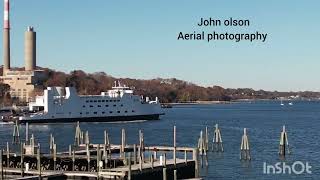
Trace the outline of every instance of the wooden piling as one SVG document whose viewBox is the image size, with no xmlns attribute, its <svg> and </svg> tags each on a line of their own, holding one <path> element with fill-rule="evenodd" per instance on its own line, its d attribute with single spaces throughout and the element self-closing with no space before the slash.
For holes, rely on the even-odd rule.
<svg viewBox="0 0 320 180">
<path fill-rule="evenodd" d="M 218 126 L 218 124 L 216 124 L 215 127 L 213 140 L 212 145 L 212 151 L 221 152 L 223 152 L 224 151 L 222 141 L 221 132 Z"/>
<path fill-rule="evenodd" d="M 1 180 L 5 179 L 4 178 L 3 167 L 3 151 L 1 148 L 0 153 L 0 169 L 1 173 L 0 171 L 1 175 Z"/>
<path fill-rule="evenodd" d="M 7 152 L 6 156 L 7 154 L 7 168 L 9 168 L 10 160 L 10 151 L 9 144 L 7 141 L 7 149 L 6 154 Z"/>
<path fill-rule="evenodd" d="M 129 163 L 128 166 L 128 180 L 131 180 L 131 169 L 132 171 L 131 166 L 131 152 L 129 152 L 128 163 Z"/>
<path fill-rule="evenodd" d="M 193 159 L 195 162 L 195 178 L 198 178 L 199 176 L 199 170 L 198 155 L 198 148 L 194 148 L 193 151 Z"/>
<path fill-rule="evenodd" d="M 174 137 L 173 142 L 174 140 L 173 145 L 174 147 L 172 148 L 174 148 L 173 151 L 174 166 L 176 167 L 176 126 L 174 126 L 174 130 L 173 135 L 174 133 Z"/>
<path fill-rule="evenodd" d="M 138 163 L 137 162 L 137 155 L 136 148 L 136 144 L 134 144 L 133 147 L 134 160 L 134 164 Z"/>
<path fill-rule="evenodd" d="M 15 144 L 20 143 L 20 137 L 19 128 L 18 121 L 16 120 L 14 125 L 13 128 L 13 138 L 12 143 Z"/>
<path fill-rule="evenodd" d="M 143 164 L 142 158 L 143 157 L 139 156 L 139 168 L 141 172 L 142 170 L 142 165 L 143 167 L 142 163 Z"/>
<path fill-rule="evenodd" d="M 166 167 L 166 160 L 167 162 L 166 158 L 166 154 L 165 152 L 163 156 L 164 158 L 163 162 L 164 160 L 164 167 Z"/>
<path fill-rule="evenodd" d="M 40 151 L 41 153 L 40 148 L 40 144 L 38 144 L 37 153 L 37 168 L 39 176 L 39 179 L 41 179 L 41 158 Z"/>
<path fill-rule="evenodd" d="M 286 153 L 290 154 L 291 153 L 289 148 L 288 137 L 285 127 L 284 125 L 282 131 L 280 135 L 279 151 L 279 155 L 283 157 L 287 156 L 286 155 Z"/>
<path fill-rule="evenodd" d="M 175 168 L 174 173 L 174 180 L 177 180 L 177 170 Z"/>
<path fill-rule="evenodd" d="M 69 156 L 72 156 L 72 147 L 73 146 L 69 145 Z"/>
<path fill-rule="evenodd" d="M 125 129 L 122 129 L 121 134 L 121 141 L 120 156 L 123 157 L 124 155 L 125 150 L 126 140 Z"/>
<path fill-rule="evenodd" d="M 85 136 L 85 144 L 89 144 L 88 145 L 90 144 L 89 133 L 90 132 L 86 131 Z"/>
<path fill-rule="evenodd" d="M 205 132 L 205 150 L 207 153 L 209 145 L 209 139 L 208 128 L 206 125 Z"/>
<path fill-rule="evenodd" d="M 20 157 L 21 171 L 21 177 L 24 177 L 24 144 L 21 144 L 20 149 Z M 1 162 L 2 164 L 2 161 Z"/>
<path fill-rule="evenodd" d="M 151 167 L 153 170 L 154 166 L 154 159 L 152 154 L 151 156 Z"/>
<path fill-rule="evenodd" d="M 27 122 L 26 124 L 25 127 L 26 125 L 25 130 L 25 142 L 28 146 L 29 140 L 29 125 Z"/>
<path fill-rule="evenodd" d="M 86 151 L 87 159 L 88 167 L 87 165 L 88 171 L 89 173 L 90 171 L 90 157 L 89 144 L 86 144 Z"/>
<path fill-rule="evenodd" d="M 167 177 L 166 168 L 163 168 L 163 180 L 167 180 Z"/>
<path fill-rule="evenodd" d="M 75 148 L 73 148 L 72 155 L 72 171 L 75 171 Z"/>
<path fill-rule="evenodd" d="M 184 154 L 184 158 L 186 165 L 187 163 L 187 151 L 185 149 Z"/>
<path fill-rule="evenodd" d="M 249 144 L 249 142 L 247 134 L 246 128 L 244 128 L 244 132 L 242 138 L 240 149 L 240 160 L 249 160 L 250 162 L 251 158 Z"/>
<path fill-rule="evenodd" d="M 99 180 L 99 174 L 100 170 L 101 166 L 100 168 L 101 157 L 100 144 L 97 145 L 97 150 L 96 154 L 97 154 L 96 158 L 97 166 L 96 164 L 97 170 L 97 177 Z"/>
<path fill-rule="evenodd" d="M 56 166 L 57 154 L 57 148 L 56 144 L 53 144 L 53 164 L 54 172 L 56 170 Z"/>
</svg>

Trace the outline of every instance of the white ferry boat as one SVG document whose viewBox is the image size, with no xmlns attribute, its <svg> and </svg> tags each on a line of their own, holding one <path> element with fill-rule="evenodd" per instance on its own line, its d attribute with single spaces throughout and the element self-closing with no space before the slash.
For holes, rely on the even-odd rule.
<svg viewBox="0 0 320 180">
<path fill-rule="evenodd" d="M 148 97 L 144 98 L 138 95 L 133 95 L 133 90 L 128 87 L 119 85 L 116 85 L 106 92 L 101 92 L 101 95 L 78 95 L 74 87 L 49 87 L 45 90 L 43 96 L 37 96 L 34 102 L 29 102 L 29 110 L 35 112 L 18 118 L 21 123 L 57 123 L 74 122 L 78 121 L 83 122 L 106 122 L 123 121 L 146 120 L 155 120 L 159 119 L 159 116 L 164 114 L 158 99 L 157 97 L 153 102 Z"/>
</svg>

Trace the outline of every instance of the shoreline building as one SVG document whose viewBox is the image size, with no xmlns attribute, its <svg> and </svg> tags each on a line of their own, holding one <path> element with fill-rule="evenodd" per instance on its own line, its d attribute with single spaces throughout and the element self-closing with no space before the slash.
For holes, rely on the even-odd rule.
<svg viewBox="0 0 320 180">
<path fill-rule="evenodd" d="M 24 102 L 28 102 L 34 97 L 33 93 L 35 89 L 43 89 L 43 81 L 47 79 L 45 72 L 36 68 L 36 33 L 33 27 L 29 26 L 25 34 L 24 50 L 25 62 L 25 66 L 24 70 L 17 70 L 11 69 L 10 64 L 10 34 L 9 7 L 9 0 L 4 0 L 4 18 L 3 41 L 3 63 L 4 61 L 3 70 L 3 74 L 0 78 L 0 82 L 6 84 L 10 85 L 10 94 L 12 98 L 16 98 Z"/>
</svg>

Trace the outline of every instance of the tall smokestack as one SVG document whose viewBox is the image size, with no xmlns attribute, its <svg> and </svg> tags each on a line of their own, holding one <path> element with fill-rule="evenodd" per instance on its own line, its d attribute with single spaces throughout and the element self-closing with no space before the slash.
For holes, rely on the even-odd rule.
<svg viewBox="0 0 320 180">
<path fill-rule="evenodd" d="M 27 31 L 25 33 L 25 70 L 27 71 L 31 71 L 35 70 L 36 66 L 36 33 L 33 28 L 34 27 L 29 26 L 27 29 Z"/>
<path fill-rule="evenodd" d="M 4 70 L 9 70 L 10 68 L 10 29 L 9 12 L 10 7 L 9 4 L 9 0 L 4 0 L 4 23 L 3 40 L 3 50 L 4 66 Z"/>
</svg>

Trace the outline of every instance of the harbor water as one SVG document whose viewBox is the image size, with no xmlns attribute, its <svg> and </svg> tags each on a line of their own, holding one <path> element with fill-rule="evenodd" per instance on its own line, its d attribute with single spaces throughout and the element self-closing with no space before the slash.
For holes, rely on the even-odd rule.
<svg viewBox="0 0 320 180">
<path fill-rule="evenodd" d="M 284 106 L 280 106 L 280 102 L 276 101 L 258 101 L 260 102 L 205 105 L 179 105 L 165 110 L 166 115 L 162 116 L 160 121 L 145 121 L 125 123 L 81 123 L 81 129 L 89 131 L 90 139 L 91 143 L 103 143 L 103 131 L 108 130 L 110 137 L 111 144 L 120 144 L 121 140 L 121 129 L 126 128 L 127 144 L 138 144 L 138 133 L 139 129 L 143 130 L 146 145 L 173 145 L 173 126 L 176 125 L 177 129 L 177 146 L 185 146 L 196 147 L 200 131 L 205 129 L 206 125 L 209 127 L 210 143 L 210 148 L 212 142 L 214 125 L 218 123 L 221 130 L 224 149 L 224 153 L 214 153 L 209 150 L 208 157 L 209 166 L 201 169 L 201 175 L 206 179 L 317 179 L 320 175 L 320 145 L 319 141 L 320 117 L 320 102 L 293 102 L 293 105 L 289 105 L 286 101 Z M 50 133 L 54 134 L 58 150 L 68 150 L 68 145 L 74 143 L 75 124 L 48 124 L 44 125 L 30 125 L 29 134 L 34 133 L 37 142 L 41 143 L 41 147 L 42 151 L 47 151 Z M 305 171 L 299 174 L 291 172 L 287 169 L 286 173 L 277 174 L 272 172 L 268 174 L 264 169 L 264 165 L 274 165 L 279 162 L 291 166 L 298 161 L 304 163 L 308 163 L 311 167 L 311 174 Z M 247 128 L 252 158 L 250 162 L 241 162 L 239 158 L 241 138 L 243 132 L 243 128 Z M 279 158 L 278 151 L 280 135 L 283 125 L 286 125 L 291 153 L 285 159 Z M 1 148 L 5 149 L 6 141 L 11 142 L 13 126 L 6 124 L 0 124 L 0 144 Z M 24 126 L 21 126 L 20 135 L 24 140 Z M 301 164 L 295 166 L 296 170 L 300 171 L 302 167 Z"/>
</svg>

